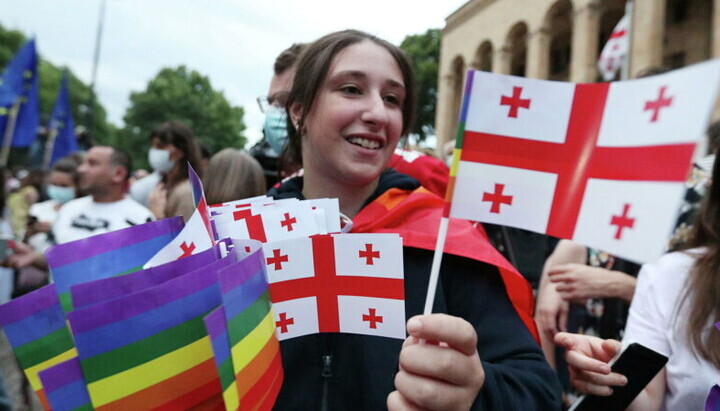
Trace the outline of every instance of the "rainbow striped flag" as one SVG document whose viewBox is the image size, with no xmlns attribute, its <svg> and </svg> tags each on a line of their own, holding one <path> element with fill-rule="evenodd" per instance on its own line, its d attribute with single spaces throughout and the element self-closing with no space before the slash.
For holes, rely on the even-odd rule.
<svg viewBox="0 0 720 411">
<path fill-rule="evenodd" d="M 210 337 L 216 366 L 223 392 L 223 398 L 226 411 L 233 411 L 239 409 L 239 400 L 237 386 L 235 382 L 235 374 L 232 363 L 229 339 L 225 317 L 225 312 L 223 307 L 219 307 L 204 318 L 206 328 Z"/>
<path fill-rule="evenodd" d="M 107 278 L 71 286 L 72 299 L 75 309 L 136 293 L 148 288 L 155 286 L 209 265 L 221 258 L 221 250 L 219 245 L 212 248 L 180 260 L 176 260 L 168 263 L 121 276 Z"/>
<path fill-rule="evenodd" d="M 76 357 L 39 372 L 39 376 L 44 388 L 49 404 L 53 411 L 88 411 L 93 410 L 78 358 Z"/>
<path fill-rule="evenodd" d="M 228 332 L 232 362 L 239 399 L 239 410 L 270 410 L 274 404 L 283 382 L 283 371 L 278 339 L 275 334 L 275 323 L 271 305 L 263 252 L 258 244 L 255 250 L 246 258 L 218 272 Z M 235 248 L 243 248 L 236 243 Z"/>
<path fill-rule="evenodd" d="M 52 247 L 45 253 L 52 274 L 63 310 L 69 313 L 73 308 L 70 291 L 71 286 L 86 282 L 125 274 L 139 270 L 154 255 L 174 238 L 185 227 L 181 217 L 173 217 L 106 233 Z"/>
<path fill-rule="evenodd" d="M 106 410 L 183 409 L 195 406 L 216 408 L 222 406 L 221 387 L 215 367 L 211 345 L 203 321 L 204 316 L 222 304 L 216 272 L 237 260 L 236 255 L 232 253 L 226 257 L 198 270 L 131 295 L 81 308 L 69 313 L 68 317 L 78 350 L 80 362 L 94 408 Z"/>
<path fill-rule="evenodd" d="M 77 356 L 72 336 L 66 325 L 65 319 L 54 284 L 51 284 L 4 304 L 0 306 L 0 323 L 31 386 L 46 409 L 50 409 L 46 394 L 38 373 L 55 365 Z"/>
</svg>

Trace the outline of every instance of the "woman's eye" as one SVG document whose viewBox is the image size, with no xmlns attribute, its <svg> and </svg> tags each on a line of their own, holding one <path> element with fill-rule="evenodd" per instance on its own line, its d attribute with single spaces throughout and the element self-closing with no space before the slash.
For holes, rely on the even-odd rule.
<svg viewBox="0 0 720 411">
<path fill-rule="evenodd" d="M 394 95 L 388 95 L 384 97 L 384 100 L 389 103 L 395 105 L 400 105 L 400 101 L 398 97 Z"/>
<path fill-rule="evenodd" d="M 344 86 L 340 89 L 344 92 L 350 94 L 361 94 L 361 92 L 359 88 L 355 86 L 351 85 L 346 85 L 348 86 Z"/>
</svg>

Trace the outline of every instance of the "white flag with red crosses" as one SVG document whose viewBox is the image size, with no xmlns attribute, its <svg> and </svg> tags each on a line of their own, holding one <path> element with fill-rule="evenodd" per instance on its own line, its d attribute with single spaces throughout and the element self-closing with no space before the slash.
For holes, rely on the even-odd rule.
<svg viewBox="0 0 720 411">
<path fill-rule="evenodd" d="M 630 48 L 630 35 L 629 31 L 630 25 L 630 16 L 626 15 L 622 17 L 613 30 L 601 52 L 598 62 L 598 68 L 605 81 L 609 81 L 614 79 L 617 73 L 621 68 Z"/>
<path fill-rule="evenodd" d="M 271 200 L 264 202 L 256 202 L 247 207 L 228 209 L 224 208 L 218 215 L 214 216 L 214 222 L 219 238 L 254 239 L 262 242 L 275 241 L 290 238 L 305 237 L 318 234 L 323 232 L 312 210 L 312 206 L 307 202 L 294 199 L 277 201 Z"/>
<path fill-rule="evenodd" d="M 635 80 L 611 83 L 577 84 L 528 79 L 476 71 L 469 71 L 461 121 L 462 133 L 457 146 L 450 179 L 455 188 L 450 196 L 449 216 L 523 228 L 561 238 L 571 239 L 635 261 L 650 261 L 663 253 L 674 223 L 697 142 L 702 138 L 714 106 L 720 78 L 720 61 L 711 61 L 661 75 Z"/>
<path fill-rule="evenodd" d="M 263 244 L 278 339 L 282 340 L 321 332 L 342 332 L 405 339 L 404 283 L 401 238 L 395 234 L 335 234 L 285 240 Z"/>
</svg>

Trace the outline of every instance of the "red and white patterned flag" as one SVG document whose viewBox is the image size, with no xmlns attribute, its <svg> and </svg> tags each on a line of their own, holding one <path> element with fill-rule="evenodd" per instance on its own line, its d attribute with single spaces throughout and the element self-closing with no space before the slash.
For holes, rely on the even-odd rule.
<svg viewBox="0 0 720 411">
<path fill-rule="evenodd" d="M 609 81 L 614 79 L 617 73 L 622 67 L 623 63 L 629 52 L 630 40 L 630 16 L 624 15 L 614 28 L 607 42 L 601 52 L 598 62 L 598 68 L 605 81 Z"/>
</svg>

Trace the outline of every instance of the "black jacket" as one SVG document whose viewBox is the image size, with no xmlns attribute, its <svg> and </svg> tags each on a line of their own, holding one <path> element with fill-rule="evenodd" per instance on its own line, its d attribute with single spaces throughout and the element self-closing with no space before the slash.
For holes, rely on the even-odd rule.
<svg viewBox="0 0 720 411">
<path fill-rule="evenodd" d="M 473 324 L 478 335 L 478 351 L 486 374 L 485 383 L 472 409 L 499 410 L 560 410 L 560 386 L 556 375 L 546 362 L 539 347 L 517 314 L 506 294 L 503 283 L 495 267 L 478 261 L 446 254 L 443 259 L 434 310 L 461 317 Z M 284 383 L 276 404 L 276 409 L 321 410 L 376 410 L 386 408 L 386 398 L 394 389 L 394 377 L 398 367 L 398 356 L 403 340 L 348 334 L 316 334 L 283 341 L 281 347 L 285 378 Z M 406 318 L 422 313 L 433 252 L 404 246 L 405 294 Z M 407 176 L 393 172 L 386 172 L 381 176 L 380 185 L 368 202 L 393 186 L 411 190 L 419 184 Z M 268 193 L 277 198 L 301 197 L 302 179 L 297 177 L 272 190 Z"/>
</svg>

